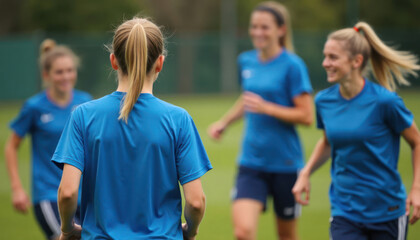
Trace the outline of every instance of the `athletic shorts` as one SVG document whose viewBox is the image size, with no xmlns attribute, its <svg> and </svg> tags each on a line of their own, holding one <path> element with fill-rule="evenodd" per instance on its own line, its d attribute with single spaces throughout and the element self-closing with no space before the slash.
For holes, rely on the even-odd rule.
<svg viewBox="0 0 420 240">
<path fill-rule="evenodd" d="M 42 201 L 34 205 L 34 210 L 36 218 L 45 235 L 49 239 L 55 239 L 59 237 L 61 233 L 61 223 L 58 208 L 57 202 L 47 201 Z M 80 224 L 80 209 L 78 208 L 75 215 L 74 219 L 75 223 Z"/>
<path fill-rule="evenodd" d="M 384 222 L 374 223 L 363 223 L 355 222 L 344 217 L 338 216 L 332 217 L 330 222 L 330 234 L 331 240 L 397 240 L 406 240 L 407 228 L 408 216 L 404 215 L 396 219 Z"/>
<path fill-rule="evenodd" d="M 301 206 L 297 204 L 291 191 L 297 178 L 297 173 L 271 173 L 252 169 L 244 166 L 240 166 L 237 176 L 235 187 L 232 192 L 232 199 L 234 200 L 247 198 L 256 200 L 262 202 L 265 212 L 266 208 L 267 197 L 270 196 L 273 198 L 273 204 L 277 217 L 284 220 L 291 220 L 299 217 L 301 213 Z"/>
</svg>

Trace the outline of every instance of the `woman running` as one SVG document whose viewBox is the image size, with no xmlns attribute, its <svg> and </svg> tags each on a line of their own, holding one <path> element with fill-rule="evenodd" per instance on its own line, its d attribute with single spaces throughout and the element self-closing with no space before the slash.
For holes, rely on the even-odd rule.
<svg viewBox="0 0 420 240">
<path fill-rule="evenodd" d="M 408 85 L 408 81 L 403 77 L 409 74 L 416 75 L 414 71 L 420 69 L 417 58 L 410 53 L 395 50 L 384 44 L 367 23 L 359 22 L 352 28 L 341 29 L 330 34 L 324 48 L 324 56 L 323 66 L 327 73 L 327 81 L 336 84 L 318 93 L 315 100 L 317 113 L 317 127 L 323 130 L 323 136 L 317 144 L 307 164 L 301 172 L 293 190 L 296 200 L 302 204 L 309 204 L 309 175 L 332 157 L 331 174 L 332 181 L 329 193 L 332 217 L 330 231 L 331 238 L 343 240 L 351 239 L 368 240 L 406 239 L 407 223 L 411 205 L 415 208 L 409 221 L 413 224 L 420 218 L 420 134 L 411 113 L 405 106 L 401 98 L 394 92 L 397 83 Z M 401 135 L 412 149 L 414 176 L 412 187 L 407 197 L 399 174 L 397 170 Z M 366 78 L 365 71 L 370 60 L 373 72 L 379 84 L 373 82 Z M 302 198 L 302 192 L 307 195 Z"/>
<path fill-rule="evenodd" d="M 283 5 L 273 2 L 263 2 L 253 10 L 250 21 L 249 33 L 255 49 L 241 54 L 238 59 L 240 82 L 244 91 L 234 105 L 221 119 L 210 126 L 208 132 L 211 137 L 219 140 L 227 127 L 243 117 L 245 118 L 245 131 L 243 139 L 242 150 L 239 159 L 239 168 L 235 188 L 233 192 L 233 212 L 234 234 L 237 239 L 256 239 L 258 220 L 259 216 L 266 208 L 267 197 L 272 195 L 276 216 L 278 235 L 280 239 L 297 239 L 297 219 L 300 214 L 300 207 L 296 204 L 291 190 L 296 180 L 298 171 L 303 167 L 303 154 L 299 137 L 295 128 L 296 124 L 310 125 L 313 120 L 312 98 L 310 94 L 312 90 L 306 67 L 303 61 L 293 53 L 291 30 L 288 11 Z"/>
<path fill-rule="evenodd" d="M 64 166 L 63 175 L 58 193 L 61 221 L 62 239 L 82 238 L 89 239 L 195 239 L 205 208 L 205 198 L 202 188 L 200 177 L 212 168 L 193 120 L 185 110 L 160 100 L 153 95 L 153 85 L 163 67 L 164 57 L 164 40 L 160 29 L 151 21 L 141 18 L 134 18 L 120 25 L 115 32 L 110 55 L 111 66 L 118 73 L 118 87 L 116 91 L 100 99 L 82 105 L 75 109 L 63 133 L 53 158 L 58 165 Z M 72 220 L 76 207 L 80 179 L 82 174 L 81 226 L 74 224 Z M 185 198 L 184 215 L 187 222 L 181 225 L 182 201 L 178 184 L 182 185 Z"/>
<path fill-rule="evenodd" d="M 6 143 L 5 152 L 6 163 L 11 183 L 12 195 L 12 203 L 17 212 L 26 213 L 32 204 L 22 185 L 18 170 L 18 150 L 25 135 L 30 133 L 32 141 L 32 202 L 36 218 L 47 239 L 57 239 L 60 234 L 60 222 L 57 205 L 57 194 L 62 172 L 50 162 L 66 122 L 74 108 L 78 105 L 91 100 L 91 96 L 84 92 L 73 89 L 76 83 L 79 60 L 75 54 L 67 47 L 58 45 L 52 39 L 45 39 L 41 45 L 40 65 L 43 79 L 47 89 L 28 99 L 24 104 L 19 114 L 11 123 L 12 134 Z"/>
</svg>

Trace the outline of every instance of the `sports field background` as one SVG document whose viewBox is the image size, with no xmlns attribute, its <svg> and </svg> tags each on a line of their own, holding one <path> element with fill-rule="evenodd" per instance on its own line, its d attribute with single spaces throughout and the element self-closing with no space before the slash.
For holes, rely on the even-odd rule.
<svg viewBox="0 0 420 240">
<path fill-rule="evenodd" d="M 218 143 L 211 140 L 206 133 L 208 125 L 219 118 L 233 103 L 238 95 L 158 95 L 158 97 L 184 108 L 191 114 L 198 128 L 209 156 L 214 168 L 202 178 L 207 200 L 207 208 L 205 216 L 199 231 L 198 239 L 203 240 L 233 239 L 233 234 L 230 213 L 230 192 L 236 172 L 236 158 L 240 145 L 242 130 L 242 123 L 237 124 L 228 129 L 223 139 Z M 0 144 L 1 148 L 0 163 L 0 239 L 14 240 L 19 239 L 44 239 L 31 212 L 27 216 L 16 213 L 12 208 L 10 198 L 10 188 L 5 167 L 3 147 L 6 139 L 10 133 L 8 126 L 9 121 L 17 114 L 23 102 L 0 102 Z M 330 161 L 317 172 L 313 176 L 311 180 L 312 186 L 311 202 L 309 206 L 304 207 L 299 225 L 299 232 L 301 240 L 309 240 L 328 239 L 329 211 L 328 189 L 330 181 L 329 172 Z M 402 140 L 399 167 L 400 172 L 407 189 L 411 186 L 412 177 L 411 154 L 408 145 Z M 28 137 L 24 142 L 19 152 L 19 160 L 20 173 L 25 189 L 29 190 L 30 152 L 30 141 Z M 273 210 L 269 205 L 268 212 L 262 215 L 259 224 L 258 239 L 265 240 L 276 239 L 275 234 Z M 399 92 L 408 107 L 414 114 L 417 124 L 420 125 L 420 99 L 418 91 L 406 90 Z M 308 157 L 318 139 L 321 135 L 320 131 L 316 130 L 313 123 L 313 127 L 300 127 L 299 131 Z M 414 240 L 420 237 L 420 222 L 415 225 L 409 227 L 408 239 Z"/>
</svg>

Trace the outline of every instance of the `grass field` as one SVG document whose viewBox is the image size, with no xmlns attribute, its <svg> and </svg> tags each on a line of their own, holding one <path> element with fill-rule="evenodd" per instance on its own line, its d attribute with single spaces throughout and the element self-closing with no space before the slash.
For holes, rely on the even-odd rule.
<svg viewBox="0 0 420 240">
<path fill-rule="evenodd" d="M 218 143 L 211 141 L 206 134 L 206 129 L 208 125 L 222 115 L 233 103 L 236 97 L 231 95 L 227 96 L 222 95 L 202 96 L 162 96 L 161 98 L 184 108 L 191 114 L 198 128 L 214 168 L 202 178 L 207 200 L 207 208 L 205 217 L 200 228 L 198 239 L 203 240 L 233 239 L 232 225 L 230 215 L 230 190 L 232 186 L 236 170 L 236 161 L 241 139 L 242 122 L 232 126 L 226 133 L 222 141 Z M 10 198 L 10 189 L 4 162 L 3 145 L 10 132 L 7 127 L 10 120 L 16 115 L 22 103 L 0 103 L 0 141 L 1 149 L 0 162 L 0 219 L 1 239 L 44 239 L 39 229 L 32 213 L 25 215 L 18 214 L 12 208 Z M 302 216 L 299 225 L 299 234 L 301 239 L 308 240 L 328 239 L 328 232 L 330 212 L 329 210 L 328 189 L 330 181 L 329 172 L 329 162 L 311 177 L 312 190 L 311 201 L 309 206 L 303 208 Z M 269 206 L 268 212 L 262 215 L 259 222 L 258 240 L 276 239 L 274 221 L 273 208 Z M 408 190 L 411 185 L 412 175 L 411 154 L 407 144 L 403 142 L 401 149 L 399 168 L 403 180 Z M 30 164 L 30 152 L 29 145 L 30 141 L 26 140 L 19 152 L 20 160 L 19 164 L 21 176 L 27 190 L 29 188 Z M 321 133 L 313 127 L 300 127 L 299 131 L 308 157 Z M 417 125 L 420 125 L 420 101 L 419 92 L 412 92 L 400 93 L 409 109 L 413 112 L 417 120 Z M 420 233 L 420 222 L 415 225 L 409 227 L 409 239 L 419 239 Z"/>
</svg>

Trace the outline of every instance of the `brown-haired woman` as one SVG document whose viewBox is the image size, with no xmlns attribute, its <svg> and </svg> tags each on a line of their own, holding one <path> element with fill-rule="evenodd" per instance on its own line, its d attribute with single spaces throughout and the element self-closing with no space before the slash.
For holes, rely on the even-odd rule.
<svg viewBox="0 0 420 240">
<path fill-rule="evenodd" d="M 336 84 L 318 93 L 315 100 L 317 113 L 317 126 L 325 132 L 315 148 L 306 166 L 301 172 L 293 190 L 296 200 L 304 205 L 308 204 L 310 191 L 309 180 L 310 174 L 332 157 L 330 197 L 332 215 L 330 233 L 332 239 L 376 239 L 381 240 L 406 238 L 408 216 L 412 205 L 414 209 L 410 221 L 413 225 L 420 217 L 420 135 L 412 114 L 404 105 L 403 101 L 395 92 L 396 83 L 409 84 L 404 77 L 408 74 L 417 75 L 414 71 L 420 69 L 417 58 L 410 53 L 395 50 L 384 44 L 367 23 L 359 22 L 352 28 L 341 29 L 330 34 L 324 48 L 324 56 L 323 66 L 327 73 L 327 81 Z M 397 168 L 401 135 L 412 149 L 414 177 L 410 193 L 407 197 Z M 373 72 L 379 84 L 369 81 L 365 76 L 366 68 L 370 60 Z M 306 198 L 302 199 L 302 193 L 306 193 Z"/>
<path fill-rule="evenodd" d="M 26 101 L 19 114 L 10 125 L 13 132 L 6 144 L 5 152 L 6 162 L 11 182 L 12 196 L 12 202 L 15 209 L 19 212 L 26 213 L 30 205 L 30 200 L 22 186 L 18 170 L 18 149 L 25 135 L 30 133 L 32 140 L 32 202 L 37 221 L 48 239 L 57 239 L 60 233 L 60 222 L 57 205 L 57 192 L 61 177 L 61 171 L 54 166 L 50 161 L 56 147 L 65 124 L 73 109 L 78 105 L 91 100 L 91 96 L 84 92 L 73 89 L 77 79 L 77 69 L 79 61 L 76 55 L 68 47 L 57 45 L 52 39 L 47 39 L 42 42 L 40 49 L 40 68 L 46 89 Z"/>
<path fill-rule="evenodd" d="M 64 131 L 53 158 L 57 164 L 64 167 L 63 176 L 58 193 L 60 214 L 62 221 L 62 240 L 80 236 L 84 239 L 195 239 L 205 208 L 205 198 L 199 178 L 212 168 L 196 128 L 190 116 L 185 110 L 165 102 L 153 96 L 153 85 L 163 66 L 165 49 L 163 36 L 159 28 L 152 22 L 143 18 L 134 18 L 123 23 L 116 29 L 110 55 L 111 66 L 118 73 L 118 86 L 117 91 L 100 99 L 82 105 L 75 109 Z M 71 221 L 75 210 L 80 178 L 83 172 L 81 213 L 82 223 L 81 228 Z M 186 222 L 181 226 L 182 201 L 180 193 L 179 184 L 183 187 L 186 202 L 184 212 Z"/>
<path fill-rule="evenodd" d="M 227 127 L 244 116 L 245 122 L 245 130 L 242 147 L 242 151 L 238 160 L 239 164 L 239 169 L 233 194 L 233 215 L 234 231 L 236 239 L 256 239 L 258 217 L 265 209 L 268 196 L 272 196 L 274 204 L 279 239 L 297 239 L 297 219 L 300 215 L 300 207 L 295 201 L 291 191 L 299 170 L 303 167 L 303 153 L 300 141 L 295 126 L 299 124 L 310 125 L 313 120 L 312 99 L 310 94 L 312 90 L 305 64 L 297 55 L 293 54 L 290 20 L 287 9 L 281 4 L 274 2 L 263 2 L 253 10 L 250 21 L 249 32 L 255 49 L 241 54 L 238 59 L 241 84 L 244 92 L 231 109 L 221 119 L 210 126 L 208 131 L 210 136 L 215 139 L 219 139 Z"/>
</svg>

